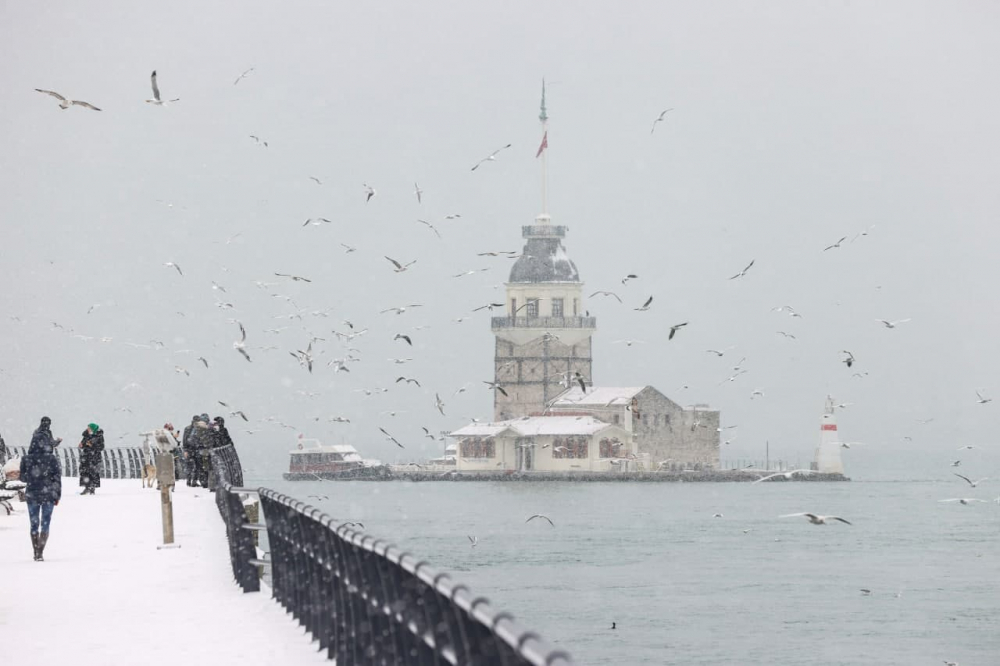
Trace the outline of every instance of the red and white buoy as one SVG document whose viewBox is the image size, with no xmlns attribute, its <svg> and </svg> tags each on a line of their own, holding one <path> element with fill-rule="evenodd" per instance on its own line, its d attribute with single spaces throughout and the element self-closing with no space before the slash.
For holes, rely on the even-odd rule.
<svg viewBox="0 0 1000 666">
<path fill-rule="evenodd" d="M 824 412 L 821 417 L 820 428 L 820 440 L 816 450 L 815 459 L 816 470 L 821 473 L 834 473 L 843 474 L 844 470 L 841 455 L 841 441 L 839 437 L 835 414 L 835 404 L 833 398 L 828 395 Z"/>
</svg>

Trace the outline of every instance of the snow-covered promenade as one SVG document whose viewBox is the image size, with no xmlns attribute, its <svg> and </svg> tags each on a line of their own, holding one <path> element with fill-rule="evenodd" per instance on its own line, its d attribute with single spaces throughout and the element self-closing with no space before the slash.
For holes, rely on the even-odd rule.
<svg viewBox="0 0 1000 666">
<path fill-rule="evenodd" d="M 174 497 L 174 519 L 177 548 L 156 549 L 162 542 L 159 491 L 142 488 L 140 480 L 105 480 L 95 496 L 79 496 L 75 478 L 63 478 L 63 497 L 53 516 L 44 562 L 33 562 L 25 503 L 14 502 L 16 514 L 0 517 L 0 651 L 18 666 L 73 666 L 129 664 L 184 666 L 234 664 L 245 666 L 284 664 L 330 664 L 302 628 L 271 598 L 268 589 L 245 595 L 233 581 L 224 526 L 211 492 L 178 484 Z"/>
</svg>

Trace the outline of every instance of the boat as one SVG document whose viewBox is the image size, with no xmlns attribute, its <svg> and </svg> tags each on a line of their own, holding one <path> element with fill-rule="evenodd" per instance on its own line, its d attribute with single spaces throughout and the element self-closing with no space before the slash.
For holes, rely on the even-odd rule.
<svg viewBox="0 0 1000 666">
<path fill-rule="evenodd" d="M 300 437 L 295 448 L 290 451 L 289 471 L 283 474 L 284 480 L 303 480 L 364 478 L 384 476 L 389 473 L 388 467 L 377 460 L 363 458 L 357 450 L 349 444 L 323 445 L 319 440 Z"/>
</svg>

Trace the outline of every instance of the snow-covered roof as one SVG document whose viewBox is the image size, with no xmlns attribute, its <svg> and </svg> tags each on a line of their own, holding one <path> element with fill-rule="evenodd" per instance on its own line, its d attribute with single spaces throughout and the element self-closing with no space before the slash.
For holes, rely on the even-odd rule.
<svg viewBox="0 0 1000 666">
<path fill-rule="evenodd" d="M 344 444 L 340 445 L 323 445 L 316 439 L 310 439 L 302 438 L 297 441 L 296 448 L 290 452 L 294 454 L 303 453 L 328 453 L 351 454 L 358 454 L 357 449 L 353 446 Z"/>
<path fill-rule="evenodd" d="M 471 424 L 451 433 L 454 437 L 482 437 L 495 436 L 509 429 L 519 436 L 556 435 L 590 435 L 608 428 L 618 427 L 589 416 L 538 416 L 485 424 Z"/>
<path fill-rule="evenodd" d="M 570 407 L 582 405 L 598 406 L 621 406 L 629 404 L 632 398 L 647 387 L 589 387 L 584 395 L 579 386 L 575 385 L 563 393 L 551 405 L 555 407 Z"/>
</svg>

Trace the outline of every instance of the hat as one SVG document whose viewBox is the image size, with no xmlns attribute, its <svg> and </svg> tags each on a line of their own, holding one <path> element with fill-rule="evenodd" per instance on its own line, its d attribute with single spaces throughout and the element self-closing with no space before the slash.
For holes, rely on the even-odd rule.
<svg viewBox="0 0 1000 666">
<path fill-rule="evenodd" d="M 168 423 L 164 424 L 163 428 L 167 430 L 172 430 L 175 428 L 174 427 L 171 423 Z"/>
<path fill-rule="evenodd" d="M 198 415 L 194 415 L 191 420 L 194 422 L 198 421 L 201 417 Z"/>
<path fill-rule="evenodd" d="M 51 424 L 51 420 L 48 416 L 43 416 L 40 423 L 41 426 L 46 427 L 50 425 Z"/>
<path fill-rule="evenodd" d="M 91 423 L 89 424 L 88 425 L 88 429 L 95 433 L 100 429 L 97 423 Z"/>
<path fill-rule="evenodd" d="M 203 413 L 199 418 L 203 421 L 207 423 L 209 422 L 209 417 L 207 413 Z"/>
<path fill-rule="evenodd" d="M 223 417 L 219 416 L 216 416 L 213 420 L 213 422 L 217 423 L 220 425 L 224 425 L 224 421 Z"/>
</svg>

